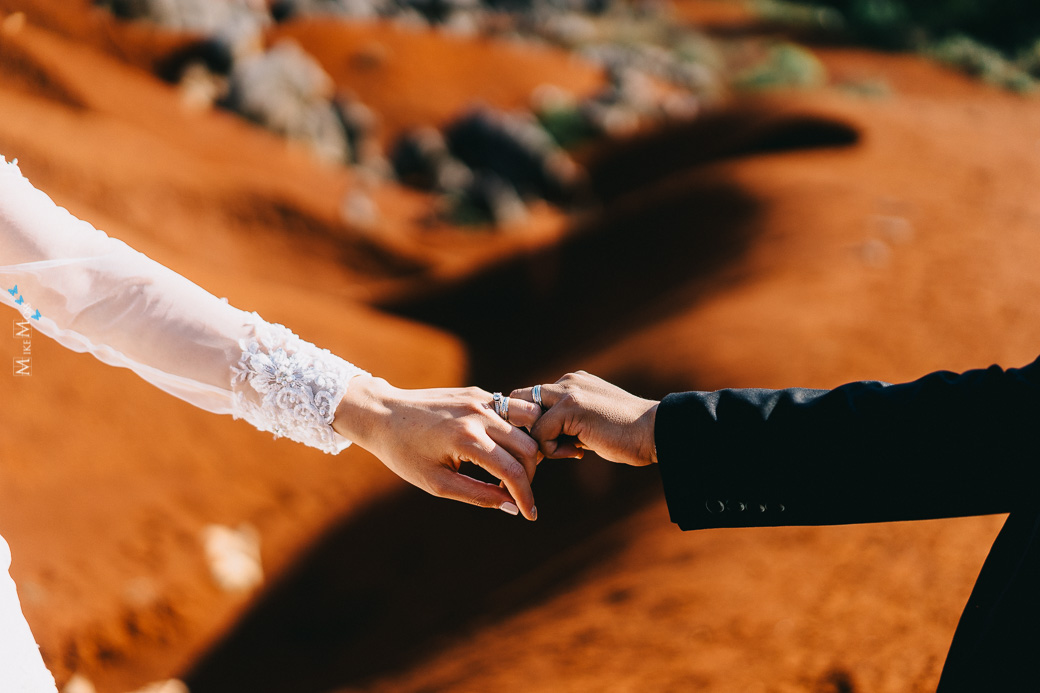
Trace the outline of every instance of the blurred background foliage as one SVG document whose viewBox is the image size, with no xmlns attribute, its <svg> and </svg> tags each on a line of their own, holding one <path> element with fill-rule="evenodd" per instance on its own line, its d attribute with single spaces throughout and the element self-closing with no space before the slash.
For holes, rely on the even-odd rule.
<svg viewBox="0 0 1040 693">
<path fill-rule="evenodd" d="M 843 40 L 889 50 L 917 50 L 989 82 L 1017 91 L 1030 91 L 1036 88 L 1040 72 L 1040 3 L 1030 0 L 821 0 L 812 3 L 767 1 L 758 3 L 760 13 L 767 18 L 787 24 L 800 25 Z"/>
</svg>

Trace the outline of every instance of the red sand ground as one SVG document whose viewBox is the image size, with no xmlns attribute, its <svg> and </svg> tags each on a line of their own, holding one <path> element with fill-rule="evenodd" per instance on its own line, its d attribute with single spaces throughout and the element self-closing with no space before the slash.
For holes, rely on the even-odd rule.
<svg viewBox="0 0 1040 693">
<path fill-rule="evenodd" d="M 697 198 L 706 185 L 726 181 L 752 195 L 761 209 L 751 223 L 756 240 L 744 257 L 722 269 L 709 289 L 692 280 L 658 302 L 659 320 L 572 364 L 654 391 L 735 386 L 831 386 L 859 377 L 901 381 L 941 368 L 960 369 L 991 364 L 1021 365 L 1035 358 L 1040 338 L 1037 262 L 1040 258 L 1040 159 L 1040 103 L 986 88 L 919 59 L 848 50 L 822 52 L 835 81 L 882 80 L 892 88 L 890 98 L 866 99 L 841 92 L 785 97 L 777 109 L 830 117 L 853 124 L 862 134 L 854 148 L 761 155 L 717 163 L 672 176 L 654 192 L 663 199 Z M 469 635 L 403 674 L 358 691 L 483 691 L 515 686 L 537 691 L 933 691 L 957 619 L 1002 517 L 844 527 L 678 532 L 660 502 L 608 531 L 625 546 L 578 583 L 566 585 L 545 602 Z M 617 210 L 646 202 L 630 198 L 617 201 Z"/>
<path fill-rule="evenodd" d="M 201 559 L 199 531 L 204 524 L 251 522 L 262 532 L 265 568 L 275 575 L 327 524 L 400 483 L 365 452 L 351 449 L 338 459 L 258 433 L 228 417 L 213 417 L 161 394 L 126 372 L 116 371 L 36 337 L 33 342 L 34 372 L 31 378 L 2 377 L 7 423 L 0 438 L 3 475 L 0 525 L 18 554 L 12 570 L 21 586 L 26 613 L 60 682 L 79 669 L 106 690 L 121 690 L 180 671 L 246 606 L 246 598 L 221 594 L 214 586 Z M 377 239 L 363 238 L 337 221 L 338 205 L 351 182 L 349 174 L 317 165 L 304 153 L 227 115 L 182 113 L 176 93 L 149 76 L 31 25 L 0 40 L 3 59 L 1 149 L 7 157 L 18 157 L 27 176 L 70 209 L 219 294 L 395 380 L 415 386 L 461 382 L 466 364 L 458 341 L 435 330 L 376 313 L 351 299 L 374 279 L 422 270 Z M 394 210 L 403 216 L 420 209 L 407 193 L 397 192 Z"/>
<path fill-rule="evenodd" d="M 421 125 L 442 125 L 476 103 L 504 109 L 530 108 L 532 91 L 541 86 L 550 84 L 582 97 L 593 92 L 603 83 L 600 69 L 563 51 L 530 43 L 455 36 L 442 31 L 426 31 L 384 23 L 353 23 L 306 20 L 277 27 L 270 40 L 293 39 L 313 55 L 340 86 L 353 92 L 364 103 L 383 116 L 381 134 L 385 144 L 391 144 L 402 131 Z"/>
<path fill-rule="evenodd" d="M 775 114 L 811 114 L 855 127 L 861 140 L 852 147 L 758 154 L 679 167 L 662 183 L 644 184 L 660 161 L 644 161 L 616 184 L 621 193 L 575 230 L 587 237 L 613 218 L 659 220 L 662 209 L 683 209 L 682 222 L 667 230 L 684 249 L 683 230 L 747 239 L 745 248 L 695 275 L 670 281 L 639 316 L 630 305 L 587 346 L 560 349 L 567 357 L 527 367 L 527 378 L 582 366 L 644 391 L 731 386 L 834 385 L 853 378 L 908 379 L 933 369 L 1027 363 L 1039 345 L 1040 173 L 1040 102 L 992 90 L 916 58 L 833 49 L 822 53 L 835 83 L 883 80 L 892 94 L 868 99 L 842 88 L 779 98 L 760 107 Z M 413 295 L 446 283 L 466 288 L 465 277 L 498 257 L 526 256 L 565 233 L 559 214 L 541 214 L 533 234 L 493 237 L 422 226 L 427 200 L 389 185 L 375 191 L 385 218 L 378 234 L 349 229 L 339 218 L 339 202 L 354 183 L 349 172 L 317 165 L 301 152 L 225 114 L 185 112 L 173 89 L 115 59 L 77 29 L 94 16 L 83 3 L 68 3 L 76 21 L 46 21 L 56 3 L 37 0 L 22 31 L 0 34 L 0 150 L 60 203 L 242 307 L 253 309 L 403 385 L 463 382 L 468 362 L 458 338 L 372 309 L 365 299 Z M 566 580 L 462 629 L 432 627 L 424 655 L 369 683 L 340 680 L 349 690 L 714 691 L 925 691 L 933 689 L 961 607 L 1002 518 L 994 517 L 887 525 L 682 533 L 669 524 L 660 498 L 522 574 L 527 584 L 545 584 L 555 560 L 585 565 Z M 323 530 L 361 515 L 401 484 L 360 449 L 333 459 L 172 400 L 136 379 L 36 337 L 32 378 L 0 377 L 6 424 L 0 431 L 0 528 L 11 544 L 26 614 L 59 681 L 80 670 L 108 693 L 184 672 L 252 603 L 217 591 L 203 566 L 199 531 L 205 523 L 250 521 L 260 529 L 267 575 L 281 577 Z M 630 255 L 603 259 L 612 268 L 632 258 L 629 282 L 661 283 L 660 266 L 678 267 L 668 235 L 632 234 Z M 544 252 L 529 273 L 564 315 L 598 310 L 591 298 L 552 294 L 574 267 L 546 265 Z M 738 191 L 750 211 L 723 218 L 724 207 L 688 208 L 721 186 Z M 475 46 L 508 73 L 512 48 L 485 42 Z M 467 586 L 467 577 L 417 551 L 414 561 Z M 568 501 L 549 495 L 539 508 L 544 521 L 567 514 Z M 517 62 L 512 99 L 525 99 L 531 65 Z M 465 95 L 448 94 L 422 117 L 445 118 Z M 598 463 L 587 462 L 585 502 L 595 504 Z M 517 529 L 503 549 L 511 553 L 535 550 Z M 358 545 L 356 571 L 379 573 Z M 431 41 L 429 64 L 453 59 Z M 310 676 L 301 668 L 299 690 L 318 690 Z M 534 326 L 521 326 L 541 342 L 553 339 Z M 478 350 L 469 362 L 494 375 Z M 659 249 L 631 246 L 652 236 Z"/>
</svg>

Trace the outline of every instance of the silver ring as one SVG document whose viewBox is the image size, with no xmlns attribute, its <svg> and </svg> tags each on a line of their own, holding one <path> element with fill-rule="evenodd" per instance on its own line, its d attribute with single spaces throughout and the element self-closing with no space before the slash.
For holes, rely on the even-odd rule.
<svg viewBox="0 0 1040 693">
<path fill-rule="evenodd" d="M 547 410 L 542 401 L 541 389 L 541 385 L 539 384 L 533 387 L 532 394 L 534 401 L 539 407 L 543 411 Z"/>
<path fill-rule="evenodd" d="M 509 405 L 509 399 L 511 399 L 507 396 L 502 398 L 502 403 L 500 416 L 507 422 L 509 422 L 509 411 L 508 413 Z"/>
<path fill-rule="evenodd" d="M 502 404 L 503 402 L 503 395 L 499 392 L 495 392 L 493 395 L 493 404 L 494 410 L 497 415 L 502 416 L 503 414 Z"/>
</svg>

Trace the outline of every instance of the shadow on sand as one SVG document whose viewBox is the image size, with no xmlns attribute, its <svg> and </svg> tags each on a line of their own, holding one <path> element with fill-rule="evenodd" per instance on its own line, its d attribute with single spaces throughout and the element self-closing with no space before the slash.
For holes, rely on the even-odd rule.
<svg viewBox="0 0 1040 693">
<path fill-rule="evenodd" d="M 470 348 L 472 381 L 489 389 L 507 390 L 532 378 L 554 380 L 583 356 L 603 348 L 604 342 L 689 306 L 727 280 L 725 272 L 751 246 L 760 230 L 761 202 L 732 181 L 715 162 L 809 148 L 848 146 L 858 141 L 857 131 L 845 123 L 810 115 L 770 111 L 765 104 L 753 104 L 716 113 L 635 139 L 606 146 L 587 160 L 591 194 L 595 202 L 557 246 L 505 260 L 455 284 L 383 305 L 387 310 L 444 328 L 460 336 Z"/>
<path fill-rule="evenodd" d="M 586 460 L 582 463 L 544 462 L 536 484 L 541 519 L 536 523 L 440 500 L 410 488 L 361 512 L 328 533 L 276 584 L 272 585 L 237 626 L 184 677 L 192 693 L 317 693 L 354 686 L 405 668 L 468 632 L 566 588 L 615 553 L 627 537 L 607 528 L 661 492 L 657 473 Z M 708 164 L 724 159 L 811 147 L 851 145 L 857 132 L 842 123 L 805 116 L 776 116 L 756 107 L 732 110 L 605 149 L 590 161 L 591 185 L 598 204 L 557 247 L 499 264 L 444 290 L 383 307 L 449 329 L 464 338 L 471 350 L 475 383 L 500 383 L 502 389 L 529 382 L 634 327 L 659 319 L 725 280 L 725 270 L 754 242 L 762 205 Z"/>
<path fill-rule="evenodd" d="M 232 632 L 183 677 L 192 693 L 318 693 L 363 684 L 378 676 L 399 672 L 461 634 L 548 597 L 569 586 L 619 549 L 622 535 L 609 529 L 612 523 L 661 493 L 656 474 L 588 459 L 581 463 L 544 461 L 536 482 L 541 519 L 533 523 L 501 513 L 437 499 L 410 487 L 352 517 L 322 538 L 280 581 L 270 586 Z"/>
</svg>

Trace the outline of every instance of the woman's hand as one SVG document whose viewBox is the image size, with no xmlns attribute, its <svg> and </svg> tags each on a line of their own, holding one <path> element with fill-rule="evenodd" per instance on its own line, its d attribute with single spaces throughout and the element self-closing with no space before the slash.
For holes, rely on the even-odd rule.
<svg viewBox="0 0 1040 693">
<path fill-rule="evenodd" d="M 591 449 L 606 460 L 638 466 L 656 463 L 654 431 L 658 402 L 637 397 L 610 383 L 583 371 L 564 375 L 556 384 L 540 386 L 541 403 L 547 409 L 532 427 L 531 434 L 538 441 L 545 456 L 550 458 L 581 457 L 583 449 Z M 534 388 L 524 388 L 511 392 L 511 401 L 535 402 Z"/>
<path fill-rule="evenodd" d="M 533 426 L 540 413 L 539 406 L 516 399 L 510 401 L 508 423 L 494 411 L 492 394 L 476 387 L 409 390 L 395 388 L 381 378 L 359 376 L 352 379 L 338 407 L 332 426 L 339 433 L 372 453 L 400 477 L 431 494 L 515 514 L 519 511 L 529 520 L 536 520 L 537 513 L 530 484 L 539 460 L 538 444 L 520 426 Z M 487 484 L 459 472 L 462 462 L 472 462 L 502 481 L 502 485 Z"/>
</svg>

